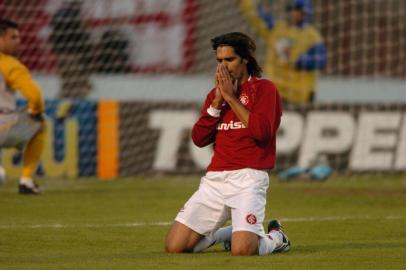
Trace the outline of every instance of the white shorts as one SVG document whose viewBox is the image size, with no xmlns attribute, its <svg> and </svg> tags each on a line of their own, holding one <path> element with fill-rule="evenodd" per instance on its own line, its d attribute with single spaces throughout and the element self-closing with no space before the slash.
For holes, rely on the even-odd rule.
<svg viewBox="0 0 406 270">
<path fill-rule="evenodd" d="M 4 114 L 0 114 L 0 147 L 10 147 L 23 148 L 39 130 L 41 126 L 40 122 L 34 120 L 28 113 L 24 112 L 15 112 L 17 113 Z"/>
<path fill-rule="evenodd" d="M 241 169 L 239 170 L 216 172 L 208 172 L 201 180 L 199 188 L 186 203 L 177 216 L 175 220 L 185 225 L 201 235 L 208 235 L 214 232 L 220 228 L 231 218 L 232 222 L 233 232 L 238 231 L 247 231 L 252 232 L 260 236 L 264 236 L 264 232 L 263 223 L 265 215 L 266 195 L 269 184 L 269 175 L 264 171 L 253 169 Z"/>
</svg>

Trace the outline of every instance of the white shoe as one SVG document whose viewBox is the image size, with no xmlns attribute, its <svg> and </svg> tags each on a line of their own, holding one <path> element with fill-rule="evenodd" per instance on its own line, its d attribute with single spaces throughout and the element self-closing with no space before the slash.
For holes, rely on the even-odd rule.
<svg viewBox="0 0 406 270">
<path fill-rule="evenodd" d="M 268 225 L 268 234 L 272 231 L 277 231 L 281 234 L 282 238 L 282 242 L 279 246 L 275 248 L 274 253 L 281 252 L 286 252 L 290 250 L 291 248 L 291 243 L 286 234 L 282 231 L 282 227 L 281 223 L 277 220 L 271 220 Z"/>
<path fill-rule="evenodd" d="M 25 194 L 32 195 L 37 195 L 41 194 L 41 190 L 38 186 L 37 184 L 33 183 L 30 185 L 28 185 L 24 183 L 20 183 L 18 187 L 19 194 L 27 195 Z"/>
</svg>

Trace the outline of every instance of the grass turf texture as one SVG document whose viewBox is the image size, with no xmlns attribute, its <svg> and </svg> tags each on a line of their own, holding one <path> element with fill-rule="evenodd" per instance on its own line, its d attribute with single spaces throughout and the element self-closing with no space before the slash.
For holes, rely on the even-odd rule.
<svg viewBox="0 0 406 270">
<path fill-rule="evenodd" d="M 234 257 L 217 246 L 201 254 L 166 254 L 163 250 L 163 242 L 171 221 L 186 200 L 198 186 L 199 177 L 173 177 L 127 178 L 111 182 L 103 182 L 93 179 L 67 180 L 41 180 L 45 193 L 40 196 L 21 196 L 16 193 L 17 182 L 9 182 L 0 188 L 0 269 L 188 269 L 312 269 L 406 269 L 406 175 L 386 176 L 334 177 L 323 183 L 310 183 L 300 182 L 282 183 L 272 180 L 268 196 L 267 218 L 277 218 L 282 220 L 286 231 L 293 244 L 291 252 L 258 257 Z"/>
</svg>

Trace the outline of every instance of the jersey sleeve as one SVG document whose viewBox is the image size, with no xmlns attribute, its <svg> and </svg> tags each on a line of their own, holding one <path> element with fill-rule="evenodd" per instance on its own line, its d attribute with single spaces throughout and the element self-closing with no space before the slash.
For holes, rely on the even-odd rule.
<svg viewBox="0 0 406 270">
<path fill-rule="evenodd" d="M 198 120 L 194 125 L 192 129 L 192 139 L 195 145 L 199 147 L 203 147 L 208 145 L 214 142 L 217 129 L 217 125 L 221 117 L 217 117 L 210 115 L 207 111 L 211 104 L 214 97 L 214 91 L 212 90 L 207 96 L 204 104 L 202 108 L 200 116 Z"/>
<path fill-rule="evenodd" d="M 327 57 L 326 48 L 323 43 L 318 43 L 300 56 L 296 63 L 296 68 L 300 70 L 305 70 L 309 71 L 316 70 L 316 69 L 320 70 L 325 68 L 327 63 Z"/>
<path fill-rule="evenodd" d="M 7 74 L 6 79 L 8 86 L 16 90 L 20 91 L 23 96 L 27 99 L 29 112 L 33 114 L 42 113 L 44 110 L 44 101 L 42 95 L 41 90 L 37 83 L 33 80 L 29 72 L 26 67 L 17 61 L 11 61 Z"/>
<path fill-rule="evenodd" d="M 313 26 L 310 26 L 306 29 L 308 38 L 311 42 L 309 46 L 306 51 L 300 54 L 296 62 L 296 68 L 302 70 L 313 71 L 311 70 L 321 69 L 325 68 L 327 61 L 327 51 L 322 38 L 320 34 Z"/>
<path fill-rule="evenodd" d="M 263 20 L 267 27 L 267 28 L 271 30 L 274 26 L 274 17 L 265 10 L 265 8 L 262 3 L 259 3 L 257 6 L 257 13 Z"/>
<path fill-rule="evenodd" d="M 250 112 L 249 116 L 248 127 L 250 133 L 252 137 L 256 140 L 261 142 L 265 142 L 271 140 L 276 134 L 278 128 L 280 124 L 282 112 L 282 106 L 280 97 L 275 86 L 271 82 L 265 80 L 258 85 L 257 94 L 253 108 Z"/>
<path fill-rule="evenodd" d="M 251 26 L 254 27 L 257 32 L 263 39 L 267 40 L 270 32 L 269 31 L 273 28 L 274 22 L 273 18 L 270 15 L 265 18 L 265 12 L 262 5 L 256 6 L 255 1 L 249 0 L 240 0 L 240 7 L 243 13 Z"/>
</svg>

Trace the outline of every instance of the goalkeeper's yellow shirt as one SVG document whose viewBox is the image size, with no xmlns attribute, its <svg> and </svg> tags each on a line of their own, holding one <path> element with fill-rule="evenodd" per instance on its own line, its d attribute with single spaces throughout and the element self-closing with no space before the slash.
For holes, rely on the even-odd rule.
<svg viewBox="0 0 406 270">
<path fill-rule="evenodd" d="M 44 102 L 40 88 L 37 83 L 33 80 L 31 75 L 27 68 L 22 63 L 12 56 L 0 53 L 0 112 L 10 112 L 16 110 L 16 98 L 15 91 L 19 91 L 27 100 L 29 113 L 36 114 L 44 111 Z"/>
</svg>

